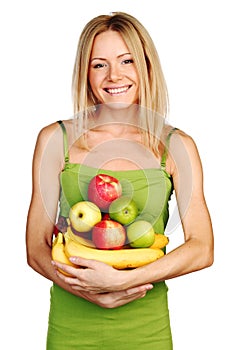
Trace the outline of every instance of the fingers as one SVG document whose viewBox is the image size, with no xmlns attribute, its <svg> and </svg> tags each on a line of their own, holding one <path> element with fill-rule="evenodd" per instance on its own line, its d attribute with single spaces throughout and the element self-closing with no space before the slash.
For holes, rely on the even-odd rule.
<svg viewBox="0 0 233 350">
<path fill-rule="evenodd" d="M 106 269 L 111 269 L 111 267 L 103 263 L 97 261 L 84 259 L 75 257 L 72 261 L 72 263 L 75 262 L 79 266 L 78 268 L 61 263 L 56 261 L 52 261 L 52 265 L 55 267 L 57 276 L 66 283 L 70 285 L 74 289 L 78 291 L 83 291 L 100 293 L 107 292 L 106 287 L 104 283 L 104 279 L 102 282 L 102 276 L 108 276 L 110 274 L 105 273 Z M 103 267 L 101 269 L 100 263 Z M 80 267 L 85 267 L 81 269 Z M 83 266 L 80 266 L 81 263 Z M 104 278 L 107 280 L 108 278 Z"/>
<path fill-rule="evenodd" d="M 131 296 L 135 294 L 141 293 L 145 293 L 153 288 L 153 285 L 151 284 L 145 284 L 147 285 L 143 285 L 131 288 L 124 291 L 127 294 L 125 295 Z"/>
<path fill-rule="evenodd" d="M 78 257 L 74 257 L 71 261 L 79 266 L 81 265 L 86 268 L 78 268 L 57 262 L 52 262 L 56 269 L 56 273 L 58 277 L 71 287 L 73 290 L 87 292 L 93 294 L 99 294 L 108 293 L 112 296 L 116 296 L 116 298 L 121 298 L 122 300 L 137 298 L 145 296 L 146 292 L 153 288 L 152 284 L 147 284 L 126 289 L 122 286 L 119 290 L 119 283 L 116 283 L 116 289 L 114 284 L 119 276 L 119 272 L 116 272 L 116 270 L 109 266 L 103 263 L 93 260 L 83 259 Z"/>
<path fill-rule="evenodd" d="M 107 292 L 99 287 L 91 287 L 87 285 L 80 279 L 79 279 L 75 276 L 66 276 L 62 273 L 58 271 L 56 271 L 57 276 L 73 289 L 75 291 L 81 291 L 89 293 L 97 294 L 98 293 L 104 293 Z"/>
<path fill-rule="evenodd" d="M 73 256 L 74 257 L 70 257 L 69 259 L 72 263 L 78 265 L 76 266 L 84 267 L 92 269 L 97 269 L 95 268 L 99 265 L 105 265 L 105 264 L 99 261 L 95 260 L 87 259 L 79 257 Z"/>
<path fill-rule="evenodd" d="M 55 260 L 51 261 L 52 265 L 56 268 L 56 272 L 58 272 L 58 269 L 63 271 L 67 274 L 75 276 L 75 273 L 77 269 L 76 267 L 73 267 L 66 264 L 61 263 L 57 261 L 53 261 Z"/>
<path fill-rule="evenodd" d="M 107 292 L 107 291 L 102 284 L 100 280 L 100 276 L 96 276 L 96 272 L 95 271 L 93 276 L 93 270 L 84 268 L 85 269 L 73 267 L 65 264 L 62 264 L 58 262 L 52 262 L 56 269 L 56 274 L 61 280 L 67 284 L 73 289 L 77 291 L 82 291 L 98 293 L 102 293 Z M 95 279 L 91 278 L 91 273 L 94 278 Z"/>
<path fill-rule="evenodd" d="M 107 293 L 99 294 L 95 294 L 83 292 L 80 292 L 81 296 L 89 301 L 98 305 L 105 308 L 113 308 L 121 306 L 129 303 L 135 300 L 140 299 L 146 296 L 146 293 L 153 288 L 153 285 L 149 284 L 145 285 L 132 288 L 131 288 L 127 290 L 116 292 Z"/>
<path fill-rule="evenodd" d="M 104 263 L 96 260 L 82 258 L 74 256 L 69 258 L 70 262 L 80 268 L 80 267 L 89 268 L 95 270 L 98 268 L 99 269 L 100 267 L 105 268 L 109 266 Z M 53 260 L 51 262 L 54 266 L 63 270 L 66 272 L 70 272 L 67 270 L 70 270 L 69 265 L 60 263 L 60 262 Z M 72 271 L 74 272 L 75 271 L 72 267 Z"/>
</svg>

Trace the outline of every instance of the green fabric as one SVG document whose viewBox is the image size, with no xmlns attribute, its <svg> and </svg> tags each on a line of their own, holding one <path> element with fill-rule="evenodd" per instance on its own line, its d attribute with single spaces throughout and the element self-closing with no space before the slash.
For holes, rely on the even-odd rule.
<svg viewBox="0 0 233 350">
<path fill-rule="evenodd" d="M 167 155 L 169 147 L 170 140 L 171 136 L 174 132 L 174 131 L 179 129 L 176 128 L 172 128 L 169 133 L 165 141 L 165 147 L 161 160 L 161 169 L 165 170 L 166 168 L 166 163 Z M 67 142 L 68 141 L 64 142 L 67 143 Z"/>
<path fill-rule="evenodd" d="M 167 286 L 162 282 L 156 284 L 154 288 L 147 293 L 146 297 L 120 307 L 112 309 L 108 309 L 102 308 L 83 299 L 74 296 L 68 293 L 56 285 L 51 288 L 51 304 L 49 322 L 49 327 L 47 341 L 47 350 L 109 350 L 172 350 L 172 343 L 170 327 L 169 314 L 167 304 Z"/>
<path fill-rule="evenodd" d="M 47 350 L 70 350 L 74 349 L 87 350 L 115 350 L 172 350 L 172 341 L 167 300 L 167 287 L 165 282 L 154 283 L 154 288 L 143 298 L 118 308 L 110 309 L 102 308 L 83 299 L 72 295 L 54 284 L 51 290 L 51 301 L 47 342 Z M 78 201 L 87 200 L 87 190 L 90 179 L 98 173 L 105 173 L 114 176 L 120 180 L 123 190 L 123 194 L 131 195 L 139 207 L 139 215 L 152 223 L 156 232 L 164 233 L 168 219 L 168 204 L 173 188 L 172 180 L 169 174 L 163 168 L 159 169 L 130 170 L 126 171 L 107 171 L 69 162 L 67 136 L 62 123 L 64 135 L 65 166 L 60 176 L 61 186 L 60 215 L 68 217 L 70 207 Z M 162 160 L 166 162 L 166 153 Z M 169 139 L 166 146 L 168 147 Z"/>
</svg>

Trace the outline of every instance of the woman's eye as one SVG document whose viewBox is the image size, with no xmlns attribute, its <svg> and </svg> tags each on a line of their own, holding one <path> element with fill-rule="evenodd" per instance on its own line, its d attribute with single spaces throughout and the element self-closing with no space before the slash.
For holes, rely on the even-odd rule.
<svg viewBox="0 0 233 350">
<path fill-rule="evenodd" d="M 98 63 L 94 65 L 93 68 L 97 69 L 102 68 L 106 66 L 106 64 L 102 63 Z"/>
<path fill-rule="evenodd" d="M 132 64 L 134 62 L 133 59 L 127 59 L 123 61 L 122 64 Z"/>
</svg>

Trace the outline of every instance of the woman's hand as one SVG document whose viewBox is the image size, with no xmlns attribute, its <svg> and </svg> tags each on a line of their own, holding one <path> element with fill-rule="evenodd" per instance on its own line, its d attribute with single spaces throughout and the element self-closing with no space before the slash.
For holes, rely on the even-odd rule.
<svg viewBox="0 0 233 350">
<path fill-rule="evenodd" d="M 101 307 L 106 308 L 115 308 L 124 305 L 141 298 L 145 297 L 145 296 L 147 292 L 148 291 L 153 288 L 153 285 L 148 284 L 146 285 L 131 288 L 123 291 L 105 293 L 101 293 L 95 294 L 91 293 L 82 291 L 78 293 L 79 296 Z"/>
<path fill-rule="evenodd" d="M 149 283 L 134 287 L 126 287 L 126 276 L 131 271 L 120 271 L 115 269 L 108 265 L 101 262 L 77 257 L 73 257 L 71 260 L 73 264 L 77 264 L 77 268 L 54 261 L 51 262 L 55 266 L 58 277 L 70 286 L 73 290 L 77 292 L 77 295 L 95 304 L 105 308 L 113 308 L 121 306 L 133 301 L 144 297 L 148 291 L 152 289 L 153 285 Z M 66 276 L 57 270 L 58 268 L 71 275 L 72 276 Z"/>
<path fill-rule="evenodd" d="M 93 293 L 93 294 L 115 292 L 120 292 L 130 290 L 135 284 L 133 286 L 133 280 L 130 284 L 130 271 L 119 271 L 108 265 L 99 261 L 86 259 L 78 257 L 73 257 L 69 259 L 73 262 L 72 263 L 77 265 L 77 268 L 60 263 L 56 261 L 52 261 L 52 264 L 55 266 L 58 277 L 66 283 L 73 289 L 77 291 Z M 151 289 L 153 286 L 149 283 L 144 285 L 145 289 L 142 290 L 148 290 L 147 288 Z M 57 270 L 59 269 L 69 274 L 70 276 L 66 276 Z"/>
</svg>

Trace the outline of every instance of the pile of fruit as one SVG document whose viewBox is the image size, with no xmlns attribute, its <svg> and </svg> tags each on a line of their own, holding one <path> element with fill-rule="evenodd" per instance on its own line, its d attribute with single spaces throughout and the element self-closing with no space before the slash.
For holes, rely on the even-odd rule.
<svg viewBox="0 0 233 350">
<path fill-rule="evenodd" d="M 164 255 L 163 249 L 168 243 L 168 237 L 162 234 L 155 233 L 152 224 L 145 220 L 140 219 L 137 205 L 131 197 L 122 195 L 122 188 L 119 180 L 111 176 L 104 174 L 98 174 L 91 179 L 88 188 L 88 200 L 78 202 L 71 207 L 69 214 L 67 231 L 63 234 L 59 232 L 53 243 L 52 252 L 53 259 L 70 265 L 69 257 L 75 256 L 102 261 L 118 269 L 134 268 L 147 264 L 156 260 Z"/>
</svg>

